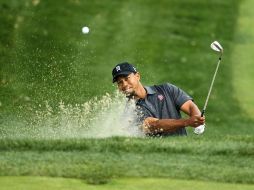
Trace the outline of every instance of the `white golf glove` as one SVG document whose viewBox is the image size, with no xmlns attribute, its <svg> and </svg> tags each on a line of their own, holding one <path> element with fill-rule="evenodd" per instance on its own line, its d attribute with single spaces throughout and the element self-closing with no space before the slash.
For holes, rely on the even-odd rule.
<svg viewBox="0 0 254 190">
<path fill-rule="evenodd" d="M 195 128 L 194 131 L 195 134 L 199 135 L 203 133 L 204 133 L 205 129 L 205 124 L 203 125 L 201 125 Z"/>
</svg>

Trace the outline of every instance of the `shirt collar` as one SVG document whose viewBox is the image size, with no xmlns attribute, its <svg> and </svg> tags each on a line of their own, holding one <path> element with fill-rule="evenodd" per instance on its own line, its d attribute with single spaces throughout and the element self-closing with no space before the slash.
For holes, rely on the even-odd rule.
<svg viewBox="0 0 254 190">
<path fill-rule="evenodd" d="M 154 91 L 154 89 L 152 87 L 148 86 L 144 86 L 145 89 L 148 95 L 151 95 L 156 93 L 156 91 Z"/>
</svg>

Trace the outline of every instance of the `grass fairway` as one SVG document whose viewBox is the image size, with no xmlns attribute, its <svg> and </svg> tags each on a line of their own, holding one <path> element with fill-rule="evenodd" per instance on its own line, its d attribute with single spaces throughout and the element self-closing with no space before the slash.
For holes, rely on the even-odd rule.
<svg viewBox="0 0 254 190">
<path fill-rule="evenodd" d="M 84 180 L 74 179 L 61 178 L 39 177 L 0 177 L 1 190 L 19 190 L 23 189 L 28 190 L 45 190 L 43 189 L 52 190 L 70 190 L 68 189 L 77 190 L 84 190 L 82 189 L 91 190 L 116 190 L 120 189 L 125 190 L 147 190 L 145 189 L 154 190 L 166 190 L 170 189 L 187 190 L 215 190 L 252 190 L 254 187 L 254 185 L 235 184 L 221 183 L 210 182 L 206 182 L 191 180 L 180 180 L 160 178 L 131 178 L 115 179 L 104 185 L 91 185 L 87 184 Z"/>
<path fill-rule="evenodd" d="M 0 158 L 0 171 L 1 175 L 15 176 L 22 175 L 36 175 L 86 179 L 93 184 L 102 184 L 113 178 L 124 177 L 164 177 L 194 180 L 254 184 L 254 160 L 252 159 L 254 154 L 254 138 L 250 136 L 241 137 L 229 136 L 225 136 L 223 140 L 219 138 L 211 139 L 207 137 L 201 138 L 164 138 L 160 139 L 125 138 L 87 139 L 39 140 L 0 140 L 0 147 L 1 151 Z"/>
</svg>

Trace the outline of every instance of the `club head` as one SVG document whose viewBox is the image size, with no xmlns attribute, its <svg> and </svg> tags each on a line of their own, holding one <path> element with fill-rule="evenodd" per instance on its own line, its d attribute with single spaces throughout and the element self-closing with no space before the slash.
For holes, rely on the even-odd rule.
<svg viewBox="0 0 254 190">
<path fill-rule="evenodd" d="M 200 135 L 203 133 L 204 133 L 205 129 L 205 124 L 203 125 L 201 125 L 195 128 L 194 131 L 195 134 Z"/>
<path fill-rule="evenodd" d="M 223 52 L 223 48 L 222 47 L 219 43 L 218 41 L 215 41 L 211 43 L 211 48 L 216 51 L 222 53 Z"/>
</svg>

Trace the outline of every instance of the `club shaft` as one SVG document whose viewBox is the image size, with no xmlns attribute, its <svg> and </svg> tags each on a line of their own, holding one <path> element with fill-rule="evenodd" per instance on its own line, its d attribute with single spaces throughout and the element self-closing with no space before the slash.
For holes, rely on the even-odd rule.
<svg viewBox="0 0 254 190">
<path fill-rule="evenodd" d="M 201 116 L 204 116 L 205 112 L 209 99 L 213 86 L 217 73 L 221 60 L 221 55 L 219 58 L 219 61 L 218 61 L 216 69 L 214 74 L 213 77 L 209 90 L 205 103 L 205 104 L 202 111 Z"/>
</svg>

